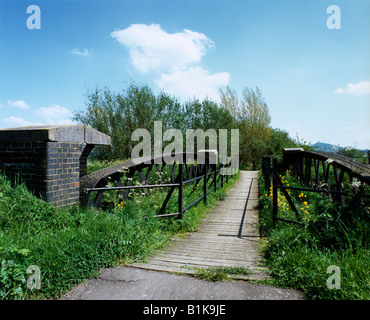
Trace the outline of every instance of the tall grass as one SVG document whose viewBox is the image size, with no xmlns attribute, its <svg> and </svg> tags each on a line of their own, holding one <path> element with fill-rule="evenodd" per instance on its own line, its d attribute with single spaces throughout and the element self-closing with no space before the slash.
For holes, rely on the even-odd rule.
<svg viewBox="0 0 370 320">
<path fill-rule="evenodd" d="M 262 193 L 259 200 L 260 220 L 260 226 L 269 239 L 265 252 L 269 269 L 277 285 L 299 289 L 310 299 L 329 299 L 364 300 L 370 299 L 370 272 L 368 266 L 370 260 L 369 241 L 370 220 L 369 215 L 369 201 L 364 199 L 359 207 L 356 199 L 347 198 L 347 206 L 342 206 L 319 194 L 299 191 L 295 192 L 291 191 L 291 195 L 302 218 L 303 225 L 292 225 L 279 221 L 276 228 L 272 228 L 272 217 L 271 196 L 269 192 Z M 327 281 L 331 274 L 326 271 L 331 264 L 340 268 L 340 288 L 328 289 Z M 290 219 L 296 219 L 291 209 L 285 202 L 283 195 L 279 193 L 278 203 L 279 217 Z M 299 186 L 299 184 L 288 172 L 282 178 L 284 185 Z M 264 181 L 260 178 L 260 191 L 264 191 Z"/>
<path fill-rule="evenodd" d="M 166 195 L 163 191 L 147 197 L 140 194 L 133 194 L 130 200 L 122 204 L 118 201 L 108 210 L 96 210 L 76 206 L 69 209 L 58 209 L 33 196 L 23 184 L 13 184 L 0 172 L 0 299 L 44 299 L 57 298 L 85 279 L 97 276 L 100 268 L 113 266 L 144 259 L 164 246 L 175 232 L 195 231 L 208 206 L 213 206 L 225 195 L 225 191 L 237 180 L 237 176 L 231 179 L 229 184 L 221 190 L 209 194 L 207 207 L 202 203 L 188 210 L 182 220 L 175 218 L 154 218 L 154 203 Z M 26 270 L 31 265 L 39 266 L 41 274 L 41 288 L 32 290 L 28 289 L 26 281 L 29 275 Z M 170 206 L 175 206 L 175 201 Z"/>
</svg>

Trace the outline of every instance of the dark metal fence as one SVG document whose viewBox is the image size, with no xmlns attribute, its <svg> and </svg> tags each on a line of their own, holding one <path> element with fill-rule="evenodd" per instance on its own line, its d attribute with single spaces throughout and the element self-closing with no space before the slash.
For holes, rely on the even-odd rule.
<svg viewBox="0 0 370 320">
<path fill-rule="evenodd" d="M 276 160 L 266 157 L 262 158 L 262 172 L 267 192 L 269 192 L 272 184 L 272 208 L 273 226 L 275 226 L 277 221 L 284 221 L 290 223 L 302 224 L 302 220 L 300 215 L 293 202 L 287 190 L 294 190 L 321 193 L 328 196 L 332 201 L 337 201 L 343 205 L 345 204 L 345 197 L 350 195 L 358 198 L 370 198 L 370 194 L 364 193 L 364 186 L 369 184 L 370 178 L 368 174 L 370 171 L 370 166 L 346 157 L 324 152 L 306 152 L 301 149 L 289 149 L 284 154 L 283 162 L 279 168 Z M 297 221 L 282 218 L 278 216 L 278 189 L 280 189 L 296 216 Z M 287 170 L 288 168 L 292 168 L 292 173 L 305 187 L 298 187 L 284 186 L 280 178 L 279 169 L 283 171 Z M 353 187 L 352 192 L 343 191 L 344 173 L 346 173 L 350 184 L 355 177 L 360 182 L 357 187 Z M 330 168 L 332 168 L 332 185 L 330 182 L 329 176 Z M 322 170 L 320 175 L 319 165 L 321 161 Z M 315 175 L 311 174 L 314 169 Z"/>
<path fill-rule="evenodd" d="M 129 190 L 136 189 L 163 188 L 169 188 L 167 195 L 159 211 L 154 217 L 159 217 L 178 216 L 182 220 L 184 212 L 202 200 L 207 204 L 207 195 L 213 191 L 217 191 L 218 186 L 222 186 L 229 181 L 229 177 L 236 174 L 237 170 L 221 163 L 214 164 L 212 161 L 210 164 L 210 158 L 215 155 L 210 152 L 205 152 L 203 161 L 198 161 L 196 154 L 192 154 L 190 158 L 195 161 L 189 164 L 189 154 L 184 153 L 178 154 L 171 154 L 172 157 L 177 156 L 179 161 L 175 161 L 169 164 L 164 161 L 160 162 L 157 158 L 153 157 L 137 165 L 134 161 L 114 166 L 110 169 L 104 169 L 99 173 L 94 172 L 94 177 L 101 177 L 92 179 L 86 176 L 85 180 L 97 186 L 87 187 L 83 187 L 83 197 L 85 205 L 98 207 L 101 205 L 105 191 L 114 190 L 120 192 L 123 199 L 127 201 Z M 154 166 L 157 172 L 163 173 L 168 164 L 171 174 L 171 183 L 147 184 Z M 191 203 L 185 206 L 184 201 L 184 187 L 188 184 L 193 184 L 190 194 L 194 192 L 196 185 L 203 181 L 203 194 Z M 132 180 L 125 186 L 121 186 L 122 167 L 128 170 L 125 174 L 130 178 L 130 180 L 137 171 L 143 185 L 132 185 Z M 171 213 L 164 213 L 167 205 L 171 197 L 176 189 L 178 189 L 178 211 Z M 98 185 L 106 184 L 107 181 L 114 182 L 116 186 L 110 187 L 103 187 Z M 227 175 L 221 174 L 221 170 L 227 170 Z M 91 194 L 97 192 L 95 199 Z M 161 160 L 166 160 L 164 156 Z M 174 175 L 177 170 L 177 176 Z"/>
</svg>

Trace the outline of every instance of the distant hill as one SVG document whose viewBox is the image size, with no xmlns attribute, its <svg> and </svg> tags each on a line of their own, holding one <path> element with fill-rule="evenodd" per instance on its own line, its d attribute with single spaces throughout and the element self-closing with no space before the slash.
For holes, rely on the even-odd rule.
<svg viewBox="0 0 370 320">
<path fill-rule="evenodd" d="M 338 151 L 339 150 L 344 148 L 342 147 L 326 143 L 318 142 L 312 145 L 315 151 L 319 151 L 328 152 L 337 153 Z"/>
<path fill-rule="evenodd" d="M 315 151 L 320 151 L 336 153 L 339 152 L 337 151 L 345 148 L 338 146 L 327 143 L 318 142 L 312 145 Z M 359 151 L 367 153 L 368 151 L 368 149 L 366 149 L 362 150 L 358 149 Z"/>
</svg>

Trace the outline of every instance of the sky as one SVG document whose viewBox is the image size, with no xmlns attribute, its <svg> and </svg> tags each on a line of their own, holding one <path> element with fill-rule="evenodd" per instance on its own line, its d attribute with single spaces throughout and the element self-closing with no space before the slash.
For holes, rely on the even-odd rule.
<svg viewBox="0 0 370 320">
<path fill-rule="evenodd" d="M 0 0 L 0 129 L 18 126 L 71 124 L 73 113 L 86 109 L 87 91 L 98 87 L 107 87 L 116 92 L 122 91 L 132 82 L 148 84 L 154 92 L 164 91 L 184 101 L 194 98 L 219 100 L 219 89 L 224 90 L 228 86 L 236 91 L 241 99 L 243 88 L 260 88 L 269 108 L 272 127 L 287 131 L 291 137 L 310 143 L 324 142 L 342 146 L 351 146 L 362 149 L 370 148 L 370 0 L 198 0 L 194 0 L 38 1 Z"/>
</svg>

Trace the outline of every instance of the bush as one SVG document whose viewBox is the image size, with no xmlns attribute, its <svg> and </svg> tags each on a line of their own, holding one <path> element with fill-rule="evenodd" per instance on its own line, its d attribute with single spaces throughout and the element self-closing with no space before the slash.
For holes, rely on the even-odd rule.
<svg viewBox="0 0 370 320">
<path fill-rule="evenodd" d="M 301 290 L 310 299 L 358 299 L 368 300 L 370 296 L 369 284 L 370 274 L 368 263 L 370 256 L 368 244 L 370 225 L 368 201 L 364 201 L 360 210 L 349 201 L 345 207 L 333 202 L 328 198 L 316 193 L 305 193 L 291 190 L 291 195 L 304 220 L 302 225 L 292 225 L 278 221 L 275 229 L 272 228 L 272 215 L 271 196 L 269 192 L 261 194 L 259 200 L 260 217 L 259 222 L 260 228 L 269 239 L 264 251 L 271 274 L 274 278 L 277 285 Z M 331 274 L 327 273 L 327 268 L 333 265 L 339 267 L 341 272 L 340 289 L 328 289 L 327 281 Z M 296 217 L 290 208 L 279 195 L 279 217 L 290 219 Z M 288 171 L 282 178 L 284 185 L 298 186 L 298 182 L 290 176 Z M 264 190 L 264 181 L 260 178 L 260 191 Z"/>
<path fill-rule="evenodd" d="M 128 262 L 140 261 L 164 246 L 174 232 L 183 232 L 194 231 L 205 213 L 207 207 L 202 203 L 189 209 L 182 220 L 174 218 L 153 219 L 153 207 L 157 200 L 165 197 L 165 193 L 159 193 L 155 196 L 145 197 L 140 194 L 135 195 L 123 205 L 117 205 L 106 211 L 75 207 L 68 209 L 58 209 L 32 195 L 24 185 L 12 185 L 4 175 L 0 173 L 0 299 L 38 299 L 57 298 L 85 279 L 96 277 L 101 268 L 111 267 Z M 38 266 L 41 273 L 41 287 L 37 290 L 28 289 L 26 283 L 29 276 L 26 269 L 32 265 Z M 208 197 L 208 206 L 214 206 L 216 202 L 238 177 L 234 177 L 219 193 L 210 193 Z M 171 204 L 176 206 L 176 200 Z"/>
</svg>

